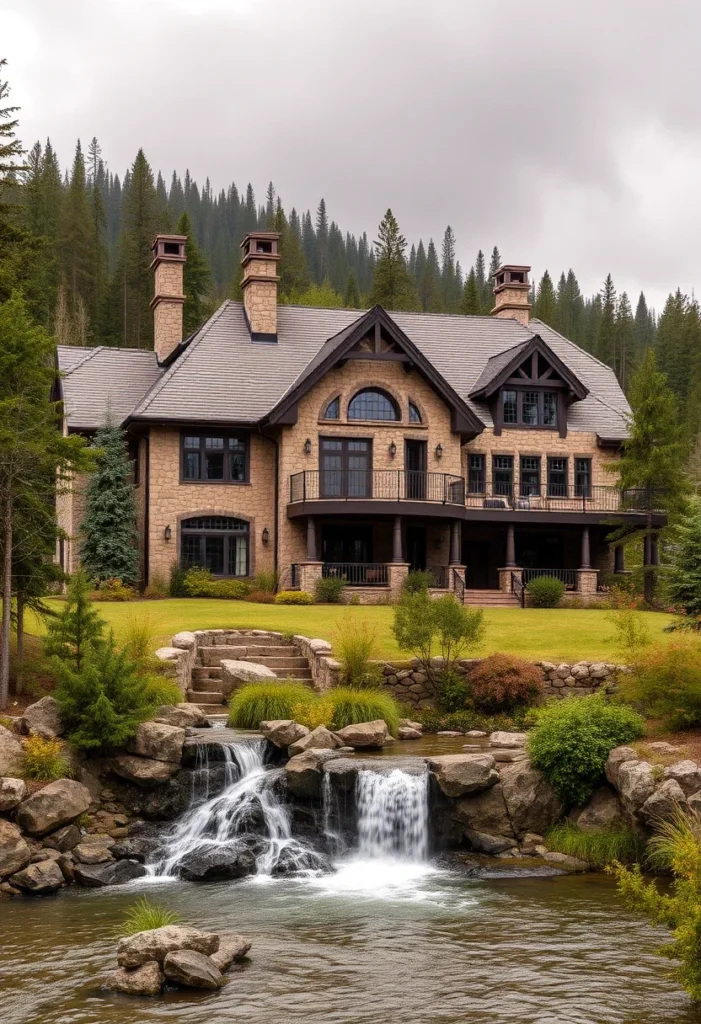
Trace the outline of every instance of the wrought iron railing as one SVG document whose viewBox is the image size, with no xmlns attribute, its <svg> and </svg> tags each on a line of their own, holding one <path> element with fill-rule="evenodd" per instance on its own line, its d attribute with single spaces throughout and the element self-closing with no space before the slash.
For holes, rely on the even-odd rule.
<svg viewBox="0 0 701 1024">
<path fill-rule="evenodd" d="M 384 587 L 388 585 L 388 566 L 383 563 L 322 563 L 322 576 L 342 579 L 346 586 L 371 587 Z"/>
<path fill-rule="evenodd" d="M 511 589 L 518 599 L 520 607 L 525 608 L 525 585 L 519 573 L 511 573 Z"/>
<path fill-rule="evenodd" d="M 403 470 L 309 470 L 292 474 L 290 478 L 290 502 L 331 500 L 423 501 L 437 503 L 463 505 L 465 500 L 465 486 L 463 477 L 445 473 L 434 473 Z"/>
<path fill-rule="evenodd" d="M 465 589 L 465 580 L 457 569 L 453 569 L 452 573 L 453 589 L 455 596 L 460 603 L 464 603 Z"/>
<path fill-rule="evenodd" d="M 540 577 L 548 577 L 557 579 L 563 583 L 567 589 L 576 589 L 577 581 L 576 569 L 547 569 L 527 568 L 522 570 L 522 576 L 524 585 L 526 585 L 533 579 Z"/>
<path fill-rule="evenodd" d="M 561 485 L 538 487 L 522 483 L 519 489 L 504 483 L 497 483 L 483 493 L 470 493 L 466 495 L 466 507 L 471 508 L 490 508 L 514 511 L 599 512 L 608 512 L 612 513 L 662 511 L 661 492 L 640 489 L 621 490 L 614 486 L 577 487 L 566 493 Z"/>
<path fill-rule="evenodd" d="M 299 586 L 301 577 L 300 572 L 300 565 L 297 563 L 293 563 L 291 566 L 290 585 L 293 589 Z"/>
<path fill-rule="evenodd" d="M 439 589 L 447 589 L 449 585 L 449 567 L 445 566 L 428 566 L 426 571 L 429 573 L 432 578 L 431 587 Z"/>
</svg>

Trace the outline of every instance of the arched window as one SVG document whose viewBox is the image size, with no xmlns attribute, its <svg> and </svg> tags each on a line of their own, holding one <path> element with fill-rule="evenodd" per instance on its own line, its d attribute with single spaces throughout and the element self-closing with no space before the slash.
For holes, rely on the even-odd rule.
<svg viewBox="0 0 701 1024">
<path fill-rule="evenodd" d="M 340 399 L 338 395 L 328 403 L 323 416 L 324 419 L 337 420 L 340 416 Z"/>
<path fill-rule="evenodd" d="M 409 400 L 408 406 L 409 414 L 409 421 L 412 423 L 422 423 L 422 417 L 420 412 L 416 404 Z"/>
<path fill-rule="evenodd" d="M 381 389 L 369 388 L 358 392 L 348 405 L 348 420 L 364 420 L 397 421 L 401 418 L 397 404 L 391 396 Z"/>
<path fill-rule="evenodd" d="M 199 567 L 208 569 L 215 576 L 244 577 L 249 574 L 249 552 L 250 538 L 249 523 L 243 520 L 224 516 L 202 516 L 183 520 L 181 524 L 181 564 L 184 568 Z"/>
</svg>

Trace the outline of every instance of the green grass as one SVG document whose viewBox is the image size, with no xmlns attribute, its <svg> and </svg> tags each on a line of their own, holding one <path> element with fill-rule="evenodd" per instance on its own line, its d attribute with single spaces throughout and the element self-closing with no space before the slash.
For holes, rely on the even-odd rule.
<svg viewBox="0 0 701 1024">
<path fill-rule="evenodd" d="M 313 703 L 317 695 L 302 683 L 282 682 L 273 683 L 250 684 L 235 691 L 230 699 L 229 708 L 229 726 L 257 730 L 261 721 L 283 720 L 292 719 L 295 705 Z"/>
<path fill-rule="evenodd" d="M 400 660 L 408 656 L 399 651 L 391 632 L 393 608 L 386 606 L 363 607 L 324 605 L 305 607 L 271 605 L 213 599 L 181 598 L 151 601 L 99 604 L 99 613 L 114 631 L 117 643 L 126 641 L 133 616 L 147 610 L 151 618 L 156 644 L 163 645 L 178 631 L 211 628 L 261 628 L 302 634 L 333 641 L 336 627 L 346 616 L 368 621 L 377 631 L 377 649 L 379 658 Z M 527 659 L 571 662 L 579 660 L 621 661 L 621 657 L 616 648 L 613 626 L 602 610 L 493 608 L 484 610 L 485 638 L 476 654 L 483 655 L 499 652 L 516 654 Z M 653 642 L 668 643 L 671 637 L 662 631 L 673 619 L 672 615 L 650 612 L 638 612 L 648 626 Z M 28 631 L 43 633 L 44 623 L 28 614 Z M 57 598 L 46 602 L 59 610 L 64 603 Z"/>
<path fill-rule="evenodd" d="M 595 867 L 602 868 L 615 861 L 622 863 L 631 863 L 642 860 L 644 852 L 644 846 L 639 837 L 633 829 L 625 825 L 613 826 L 596 830 L 580 830 L 573 822 L 565 821 L 554 826 L 547 833 L 545 837 L 548 847 L 555 851 L 586 861 Z"/>
<path fill-rule="evenodd" d="M 182 919 L 179 914 L 149 900 L 145 897 L 141 897 L 136 902 L 126 913 L 124 923 L 121 929 L 121 935 L 128 936 L 141 931 L 152 930 L 169 925 L 181 923 Z"/>
<path fill-rule="evenodd" d="M 261 721 L 292 719 L 306 721 L 310 725 L 323 724 L 335 730 L 341 729 L 348 725 L 382 719 L 386 722 L 389 732 L 396 736 L 400 717 L 399 706 L 393 697 L 385 691 L 367 688 L 357 689 L 338 687 L 319 695 L 302 684 L 283 682 L 275 683 L 249 684 L 234 692 L 229 703 L 229 724 L 233 727 L 257 729 Z"/>
</svg>

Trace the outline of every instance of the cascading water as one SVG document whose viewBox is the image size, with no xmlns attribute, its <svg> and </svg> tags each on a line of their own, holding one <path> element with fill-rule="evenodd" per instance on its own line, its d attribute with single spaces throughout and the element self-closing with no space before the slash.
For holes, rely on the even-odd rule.
<svg viewBox="0 0 701 1024">
<path fill-rule="evenodd" d="M 315 869 L 323 865 L 322 859 L 314 850 L 292 837 L 290 811 L 280 798 L 276 787 L 284 770 L 264 767 L 265 741 L 223 744 L 225 789 L 209 799 L 208 780 L 210 770 L 206 746 L 202 754 L 198 753 L 193 782 L 193 802 L 157 852 L 149 870 L 151 876 L 162 877 L 177 875 L 184 863 L 191 862 L 194 856 L 210 853 L 250 851 L 254 855 L 257 874 L 266 874 Z"/>
<path fill-rule="evenodd" d="M 363 858 L 380 858 L 395 857 L 416 862 L 425 861 L 428 855 L 428 773 L 412 774 L 396 769 L 386 773 L 378 773 L 368 770 L 359 770 L 356 786 L 358 825 L 358 855 Z"/>
</svg>

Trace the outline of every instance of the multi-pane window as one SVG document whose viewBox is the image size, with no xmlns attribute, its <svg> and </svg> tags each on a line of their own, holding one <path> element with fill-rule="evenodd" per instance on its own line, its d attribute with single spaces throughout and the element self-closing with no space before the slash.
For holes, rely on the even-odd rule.
<svg viewBox="0 0 701 1024">
<path fill-rule="evenodd" d="M 591 497 L 592 490 L 591 481 L 591 459 L 587 458 L 577 458 L 575 461 L 575 495 L 579 497 Z"/>
<path fill-rule="evenodd" d="M 513 456 L 493 456 L 493 491 L 495 495 L 511 497 L 513 490 Z"/>
<path fill-rule="evenodd" d="M 336 420 L 340 418 L 340 398 L 337 396 L 328 403 L 323 418 L 326 419 Z"/>
<path fill-rule="evenodd" d="M 504 425 L 520 425 L 528 427 L 557 427 L 557 396 L 555 392 L 547 391 L 504 389 L 502 393 L 502 412 Z"/>
<path fill-rule="evenodd" d="M 181 522 L 181 564 L 184 568 L 199 567 L 208 569 L 213 575 L 238 577 L 247 576 L 249 572 L 249 523 L 231 517 L 215 516 L 190 518 Z"/>
<path fill-rule="evenodd" d="M 364 420 L 395 421 L 400 420 L 400 414 L 396 403 L 390 395 L 380 389 L 371 388 L 361 391 L 355 395 L 348 406 L 348 420 Z"/>
<path fill-rule="evenodd" d="M 548 475 L 547 488 L 549 497 L 566 497 L 568 493 L 567 468 L 568 459 L 560 457 L 550 457 L 548 460 Z"/>
<path fill-rule="evenodd" d="M 324 498 L 351 497 L 358 498 L 372 496 L 372 445 L 370 440 L 338 438 L 320 438 L 319 495 Z"/>
<path fill-rule="evenodd" d="M 412 423 L 421 423 L 422 421 L 421 413 L 415 403 L 409 401 L 408 405 L 409 417 L 409 421 Z"/>
<path fill-rule="evenodd" d="M 245 436 L 231 435 L 202 435 L 189 434 L 182 437 L 182 480 L 187 481 L 196 481 L 242 483 L 247 481 L 247 444 Z"/>
<path fill-rule="evenodd" d="M 520 460 L 520 496 L 525 497 L 539 495 L 540 491 L 540 458 L 531 456 L 522 456 Z"/>
<path fill-rule="evenodd" d="M 472 494 L 484 494 L 486 490 L 485 471 L 485 459 L 484 455 L 478 454 L 470 454 L 469 459 L 468 492 Z"/>
</svg>

